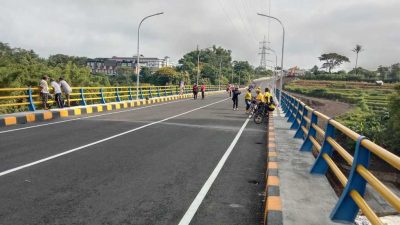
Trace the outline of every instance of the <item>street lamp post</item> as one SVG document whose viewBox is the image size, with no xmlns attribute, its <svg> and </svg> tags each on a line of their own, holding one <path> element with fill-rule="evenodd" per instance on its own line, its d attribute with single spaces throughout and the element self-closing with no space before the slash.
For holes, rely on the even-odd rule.
<svg viewBox="0 0 400 225">
<path fill-rule="evenodd" d="M 220 62 L 219 74 L 218 79 L 218 84 L 219 92 L 221 90 L 220 85 L 221 74 L 222 64 L 222 59 L 221 57 Z"/>
<path fill-rule="evenodd" d="M 140 62 L 139 46 L 140 44 L 140 28 L 143 21 L 150 17 L 151 17 L 163 14 L 165 12 L 162 12 L 154 14 L 144 17 L 139 24 L 137 34 L 137 54 L 136 71 L 137 78 L 136 83 L 136 99 L 140 98 L 139 97 L 139 80 Z"/>
<path fill-rule="evenodd" d="M 269 48 L 267 50 L 271 51 L 275 56 L 275 61 L 274 76 L 274 81 L 273 86 L 274 92 L 275 94 L 276 86 L 276 76 L 277 60 L 277 55 L 275 51 L 273 49 Z"/>
<path fill-rule="evenodd" d="M 198 45 L 197 46 L 197 50 L 198 54 L 197 59 L 197 73 L 196 84 L 199 85 L 199 82 L 198 82 L 200 74 L 200 70 L 199 66 L 200 60 L 200 51 Z M 206 47 L 208 48 L 204 48 L 206 49 L 213 48 L 211 47 Z"/>
<path fill-rule="evenodd" d="M 283 32 L 282 41 L 282 46 L 281 63 L 281 68 L 280 85 L 279 103 L 280 105 L 281 103 L 281 99 L 282 93 L 281 95 L 282 90 L 282 86 L 283 68 L 284 52 L 285 34 L 285 29 L 283 24 L 278 18 L 271 16 L 259 13 L 256 13 L 260 16 L 262 16 L 273 19 L 279 22 L 282 27 Z"/>
</svg>

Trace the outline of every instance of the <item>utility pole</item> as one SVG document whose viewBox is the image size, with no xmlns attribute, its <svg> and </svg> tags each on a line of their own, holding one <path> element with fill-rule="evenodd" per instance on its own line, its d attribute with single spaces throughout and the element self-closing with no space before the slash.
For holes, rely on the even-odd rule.
<svg viewBox="0 0 400 225">
<path fill-rule="evenodd" d="M 221 90 L 220 85 L 221 74 L 222 64 L 222 57 L 220 60 L 220 66 L 219 71 L 218 82 L 219 92 Z"/>
<path fill-rule="evenodd" d="M 238 85 L 240 89 L 240 70 L 238 73 L 239 76 Z"/>
<path fill-rule="evenodd" d="M 260 41 L 260 48 L 258 48 L 262 51 L 258 54 L 261 55 L 260 66 L 262 68 L 267 69 L 266 55 L 268 54 L 267 51 L 267 43 L 269 43 L 265 40 L 265 36 L 264 35 L 264 39 L 261 43 Z"/>
<path fill-rule="evenodd" d="M 198 81 L 200 73 L 199 64 L 199 58 L 200 54 L 198 44 L 197 46 L 197 50 L 198 54 L 197 61 L 197 74 L 196 83 L 198 86 Z"/>
</svg>

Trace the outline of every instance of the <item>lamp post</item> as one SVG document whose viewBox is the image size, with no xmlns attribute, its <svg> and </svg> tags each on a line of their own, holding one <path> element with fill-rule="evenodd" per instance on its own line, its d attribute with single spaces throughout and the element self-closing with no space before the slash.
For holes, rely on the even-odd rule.
<svg viewBox="0 0 400 225">
<path fill-rule="evenodd" d="M 143 21 L 150 17 L 151 17 L 163 14 L 165 12 L 162 12 L 154 14 L 144 17 L 139 24 L 137 34 L 137 54 L 136 71 L 137 78 L 136 83 L 136 99 L 140 98 L 139 97 L 139 82 L 140 60 L 139 50 L 140 40 L 140 28 Z"/>
<path fill-rule="evenodd" d="M 219 92 L 221 90 L 220 85 L 221 74 L 222 64 L 222 57 L 220 60 L 220 64 L 219 67 L 220 65 L 219 71 L 218 82 L 218 86 Z"/>
<path fill-rule="evenodd" d="M 282 27 L 283 34 L 282 39 L 282 46 L 281 63 L 281 68 L 280 85 L 280 92 L 282 92 L 282 86 L 283 68 L 284 52 L 285 34 L 285 29 L 283 24 L 278 18 L 271 16 L 259 13 L 257 13 L 257 15 L 262 16 L 273 19 L 279 22 Z M 279 97 L 279 104 L 281 104 L 281 98 L 282 94 L 280 94 Z"/>
<path fill-rule="evenodd" d="M 200 51 L 198 45 L 197 46 L 197 50 L 198 54 L 197 59 L 197 75 L 196 82 L 197 86 L 199 84 L 198 81 L 200 74 L 200 70 L 199 66 L 200 60 Z M 211 47 L 203 48 L 206 49 L 213 48 L 213 46 Z"/>
<path fill-rule="evenodd" d="M 273 86 L 274 92 L 275 94 L 276 84 L 276 76 L 277 60 L 277 55 L 275 51 L 273 49 L 269 48 L 267 50 L 271 51 L 275 56 L 275 61 L 274 76 L 274 81 Z"/>
</svg>

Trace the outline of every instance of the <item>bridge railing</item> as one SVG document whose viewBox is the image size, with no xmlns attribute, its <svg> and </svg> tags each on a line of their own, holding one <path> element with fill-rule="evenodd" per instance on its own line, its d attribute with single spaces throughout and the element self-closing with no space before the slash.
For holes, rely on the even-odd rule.
<svg viewBox="0 0 400 225">
<path fill-rule="evenodd" d="M 396 210 L 400 213 L 400 198 L 396 195 L 375 176 L 368 170 L 371 154 L 375 155 L 396 169 L 400 171 L 400 157 L 392 153 L 331 118 L 319 112 L 308 106 L 300 100 L 282 91 L 282 100 L 281 105 L 286 117 L 288 117 L 288 122 L 292 122 L 291 129 L 297 129 L 294 138 L 303 138 L 304 142 L 299 151 L 312 151 L 314 148 L 318 153 L 316 160 L 311 169 L 311 174 L 325 174 L 330 169 L 344 187 L 344 189 L 335 207 L 331 213 L 330 217 L 333 221 L 344 222 L 354 222 L 355 219 L 360 209 L 372 224 L 383 224 L 379 218 L 363 197 L 365 193 L 367 182 L 376 191 Z M 353 156 L 342 146 L 338 142 L 334 135 L 339 132 L 354 142 L 355 152 Z M 334 161 L 332 155 L 335 150 L 351 168 L 350 172 L 347 178 Z M 325 127 L 320 124 L 325 124 Z"/>
<path fill-rule="evenodd" d="M 103 104 L 109 102 L 118 102 L 128 100 L 140 99 L 174 95 L 179 95 L 181 91 L 179 86 L 139 86 L 139 92 L 136 91 L 136 86 L 118 86 L 116 87 L 72 87 L 72 91 L 70 95 L 70 101 L 74 105 Z M 0 88 L 0 111 L 6 111 L 7 108 L 9 112 L 24 111 L 28 110 L 31 111 L 35 111 L 38 105 L 41 105 L 40 94 L 40 89 L 37 87 L 27 87 L 25 88 Z M 219 90 L 218 85 L 206 85 L 206 92 Z M 184 94 L 192 92 L 192 86 L 186 85 L 183 91 Z M 54 100 L 49 99 L 48 104 L 53 104 Z"/>
</svg>

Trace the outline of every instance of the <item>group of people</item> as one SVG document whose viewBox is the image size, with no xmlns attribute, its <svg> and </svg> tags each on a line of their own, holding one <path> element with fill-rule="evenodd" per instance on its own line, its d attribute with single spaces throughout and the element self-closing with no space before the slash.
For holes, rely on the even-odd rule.
<svg viewBox="0 0 400 225">
<path fill-rule="evenodd" d="M 53 89 L 54 99 L 55 103 L 56 103 L 58 108 L 62 108 L 65 106 L 70 106 L 70 95 L 72 91 L 72 89 L 68 83 L 61 76 L 58 81 L 58 83 L 56 80 L 45 75 L 42 78 L 39 85 L 40 91 L 40 95 L 43 109 L 47 110 L 49 108 L 47 103 L 49 98 L 52 98 L 53 96 L 50 92 L 48 82 L 48 80 L 50 80 L 50 84 Z M 62 97 L 63 92 L 68 103 L 64 104 Z"/>
<path fill-rule="evenodd" d="M 254 96 L 252 95 L 252 91 L 253 89 L 249 87 L 244 98 L 245 98 L 246 109 L 246 113 L 250 113 L 250 107 L 253 101 L 257 105 L 261 104 L 265 106 L 267 110 L 272 111 L 275 109 L 275 103 L 274 103 L 272 94 L 270 92 L 269 88 L 265 88 L 263 94 L 260 87 L 255 88 L 256 95 Z M 235 101 L 238 101 L 232 98 L 234 102 L 234 111 L 235 109 Z M 237 111 L 237 107 L 236 105 L 236 109 Z"/>
<path fill-rule="evenodd" d="M 194 83 L 193 88 L 192 86 L 194 100 L 196 100 L 198 95 L 199 89 L 199 88 L 197 84 L 198 83 Z M 205 93 L 206 87 L 203 83 L 200 87 L 200 90 L 202 99 L 206 98 L 205 97 Z"/>
</svg>

